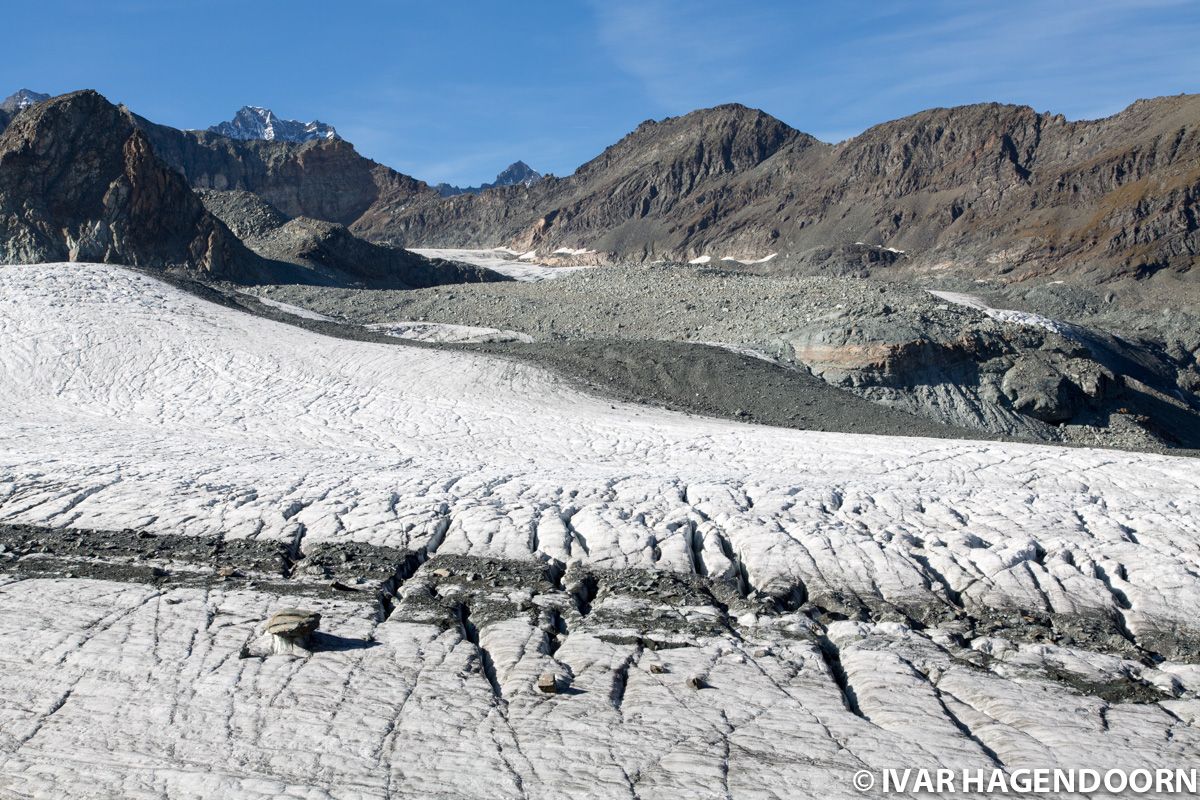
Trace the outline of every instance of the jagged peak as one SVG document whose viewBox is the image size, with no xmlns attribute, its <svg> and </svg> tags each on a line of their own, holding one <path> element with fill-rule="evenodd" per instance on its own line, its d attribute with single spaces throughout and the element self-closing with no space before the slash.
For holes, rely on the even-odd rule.
<svg viewBox="0 0 1200 800">
<path fill-rule="evenodd" d="M 494 188 L 520 185 L 531 186 L 543 179 L 543 175 L 535 170 L 522 160 L 518 160 L 499 172 L 493 182 L 471 187 L 460 187 L 444 183 L 439 183 L 434 187 L 443 197 L 447 197 L 465 194 L 475 194 L 488 189 Z"/>
<path fill-rule="evenodd" d="M 15 92 L 0 103 L 0 111 L 12 113 L 22 110 L 50 99 L 51 95 L 38 92 L 24 88 Z"/>
<path fill-rule="evenodd" d="M 231 120 L 209 127 L 207 131 L 233 139 L 300 142 L 337 140 L 341 138 L 334 127 L 316 120 L 308 122 L 282 119 L 270 109 L 262 106 L 246 105 L 239 109 Z"/>
</svg>

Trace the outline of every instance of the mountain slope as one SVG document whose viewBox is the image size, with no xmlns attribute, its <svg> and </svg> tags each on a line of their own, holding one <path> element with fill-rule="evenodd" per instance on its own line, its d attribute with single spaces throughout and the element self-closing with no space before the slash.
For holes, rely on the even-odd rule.
<svg viewBox="0 0 1200 800">
<path fill-rule="evenodd" d="M 1169 270 L 1186 274 L 1200 257 L 1200 95 L 1143 100 L 1107 120 L 1073 122 L 1021 106 L 987 104 L 931 110 L 875 127 L 839 145 L 824 144 L 759 111 L 728 105 L 643 125 L 567 178 L 448 199 L 381 197 L 353 226 L 369 238 L 412 245 L 485 246 L 504 244 L 523 249 L 594 248 L 624 259 L 688 259 L 704 256 L 752 259 L 778 252 L 782 263 L 816 266 L 865 262 L 970 271 L 1016 278 L 1062 271 L 1101 279 Z"/>
<path fill-rule="evenodd" d="M 648 122 L 565 179 L 548 178 L 531 186 L 511 187 L 441 200 L 421 198 L 411 204 L 384 197 L 354 224 L 354 229 L 369 238 L 409 244 L 476 246 L 513 242 L 515 247 L 588 247 L 640 258 L 656 251 L 660 242 L 676 248 L 712 214 L 711 206 L 722 201 L 708 191 L 712 187 L 733 185 L 779 150 L 792 147 L 802 151 L 819 143 L 761 112 L 731 104 L 659 122 Z"/>
<path fill-rule="evenodd" d="M 248 212 L 245 203 L 213 201 L 212 213 L 182 175 L 159 159 L 139 119 L 90 90 L 52 99 L 20 111 L 0 139 L 0 262 L 91 261 L 157 268 L 180 268 L 206 277 L 245 283 L 307 283 L 400 288 L 503 278 L 492 271 L 440 261 L 358 240 L 339 224 L 300 218 L 289 221 L 258 197 L 244 193 L 234 199 L 253 199 Z M 236 236 L 221 218 L 226 217 L 241 232 Z M 239 236 L 256 246 L 248 249 Z M 269 237 L 270 247 L 258 246 Z"/>
<path fill-rule="evenodd" d="M 8 97 L 0 103 L 0 110 L 12 114 L 38 104 L 46 100 L 50 99 L 50 95 L 33 91 L 28 89 L 21 89 Z"/>
<path fill-rule="evenodd" d="M 195 189 L 244 190 L 256 193 L 288 217 L 306 216 L 346 225 L 355 221 L 383 195 L 395 202 L 405 202 L 421 196 L 437 197 L 436 192 L 425 184 L 361 156 L 350 143 L 339 138 L 314 140 L 305 142 L 240 140 L 206 131 L 183 131 L 153 123 L 139 116 L 138 122 L 161 159 L 184 175 Z"/>
</svg>

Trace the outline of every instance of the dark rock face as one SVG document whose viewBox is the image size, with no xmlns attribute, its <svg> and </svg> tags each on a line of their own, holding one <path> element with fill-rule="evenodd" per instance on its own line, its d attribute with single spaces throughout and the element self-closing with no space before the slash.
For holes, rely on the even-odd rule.
<svg viewBox="0 0 1200 800">
<path fill-rule="evenodd" d="M 260 259 L 251 254 L 221 222 L 207 212 L 183 179 L 155 158 L 148 141 L 127 112 L 112 105 L 94 91 L 84 91 L 58 97 L 20 112 L 0 138 L 0 261 L 21 263 L 47 261 L 94 261 L 153 267 L 180 267 L 223 278 L 253 278 L 266 271 Z"/>
<path fill-rule="evenodd" d="M 441 246 L 588 247 L 633 260 L 686 259 L 702 255 L 755 258 L 778 252 L 777 267 L 789 262 L 821 270 L 832 252 L 864 246 L 895 253 L 910 268 L 954 269 L 1015 279 L 1061 272 L 1101 280 L 1164 270 L 1187 273 L 1200 257 L 1200 95 L 1143 100 L 1104 120 L 1073 122 L 1021 106 L 987 104 L 931 110 L 875 127 L 837 146 L 821 143 L 761 112 L 739 106 L 724 106 L 643 125 L 568 178 L 450 198 L 411 197 L 399 202 L 383 196 L 353 224 L 355 230 L 372 239 L 400 244 Z"/>
<path fill-rule="evenodd" d="M 1016 411 L 1049 423 L 1069 422 L 1080 411 L 1086 398 L 1079 385 L 1083 381 L 1073 380 L 1069 369 L 1063 369 L 1064 364 L 1023 356 L 1017 358 L 1014 364 L 1003 376 L 1002 389 Z"/>
<path fill-rule="evenodd" d="M 358 154 L 350 143 L 340 139 L 320 139 L 304 142 L 239 140 L 209 132 L 181 131 L 138 118 L 138 124 L 145 132 L 159 157 L 183 175 L 194 188 L 253 191 L 288 217 L 306 216 L 343 224 L 352 223 L 383 196 L 401 204 L 422 195 L 437 197 L 436 192 L 423 183 L 382 166 Z"/>
</svg>

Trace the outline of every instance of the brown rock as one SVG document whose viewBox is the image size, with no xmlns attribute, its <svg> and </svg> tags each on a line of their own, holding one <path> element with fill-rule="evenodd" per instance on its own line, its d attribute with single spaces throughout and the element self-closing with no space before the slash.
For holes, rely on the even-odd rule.
<svg viewBox="0 0 1200 800">
<path fill-rule="evenodd" d="M 279 610 L 270 617 L 267 626 L 267 632 L 274 636 L 301 642 L 318 629 L 321 617 L 320 613 L 312 611 L 294 608 L 285 608 Z"/>
</svg>

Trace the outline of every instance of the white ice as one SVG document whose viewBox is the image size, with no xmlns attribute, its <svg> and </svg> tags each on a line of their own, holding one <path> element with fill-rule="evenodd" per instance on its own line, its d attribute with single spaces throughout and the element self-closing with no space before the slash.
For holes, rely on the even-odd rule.
<svg viewBox="0 0 1200 800">
<path fill-rule="evenodd" d="M 583 266 L 553 266 L 536 263 L 535 254 L 521 253 L 505 248 L 497 248 L 485 250 L 473 249 L 423 248 L 415 248 L 411 251 L 430 258 L 439 258 L 482 266 L 521 281 L 537 281 L 553 279 L 589 267 Z M 523 260 L 522 256 L 530 256 Z"/>
<path fill-rule="evenodd" d="M 321 314 L 304 308 L 248 292 L 241 292 L 241 294 L 257 299 L 259 302 L 288 314 L 306 319 L 319 321 L 334 322 L 333 318 Z"/>
<path fill-rule="evenodd" d="M 372 324 L 364 327 L 399 338 L 420 341 L 454 343 L 521 342 L 528 343 L 534 341 L 529 335 L 519 332 L 486 327 L 413 321 L 396 322 Z"/>
<path fill-rule="evenodd" d="M 963 661 L 948 629 L 916 630 L 898 622 L 844 622 L 828 628 L 840 667 L 806 635 L 807 616 L 748 618 L 738 635 L 701 637 L 674 650 L 648 651 L 589 617 L 551 654 L 543 631 L 521 618 L 487 624 L 472 644 L 459 632 L 393 616 L 381 624 L 358 606 L 323 601 L 324 630 L 378 645 L 297 659 L 238 659 L 278 599 L 258 591 L 161 590 L 136 584 L 0 578 L 0 792 L 16 797 L 713 797 L 858 796 L 848 782 L 855 769 L 888 766 L 1180 766 L 1200 759 L 1200 677 L 1186 652 L 1200 637 L 1200 473 L 1193 459 L 1086 449 L 781 430 L 637 407 L 584 394 L 539 368 L 464 353 L 330 338 L 205 302 L 143 275 L 107 265 L 52 264 L 0 268 L 0 521 L 313 543 L 350 540 L 432 552 L 735 576 L 740 569 L 756 591 L 783 596 L 796 587 L 825 608 L 851 596 L 880 608 L 956 607 L 970 614 L 1109 620 L 1137 643 L 1169 656 L 1157 667 L 1063 646 L 977 636 L 971 646 L 994 661 L 987 669 Z M 1116 704 L 1047 676 L 1049 668 L 1095 681 L 1132 674 L 1179 696 L 1157 702 Z M 532 687 L 539 671 L 570 671 L 577 694 L 541 695 Z M 493 662 L 493 687 L 478 664 L 485 645 Z M 700 674 L 711 688 L 688 689 L 684 677 Z"/>
<path fill-rule="evenodd" d="M 929 294 L 952 303 L 982 311 L 986 316 L 1001 322 L 1012 324 L 1039 327 L 1070 338 L 1078 336 L 1078 329 L 1071 324 L 1033 313 L 1014 310 L 993 308 L 978 296 L 966 293 L 932 290 L 928 290 Z"/>
<path fill-rule="evenodd" d="M 720 260 L 727 262 L 733 262 L 745 265 L 749 265 L 765 263 L 770 261 L 776 257 L 779 253 L 771 253 L 767 255 L 759 258 L 753 258 L 741 259 L 729 256 L 723 258 Z"/>
</svg>

